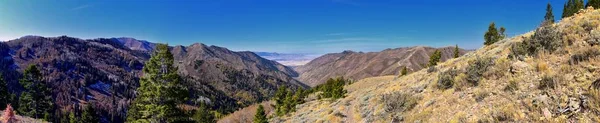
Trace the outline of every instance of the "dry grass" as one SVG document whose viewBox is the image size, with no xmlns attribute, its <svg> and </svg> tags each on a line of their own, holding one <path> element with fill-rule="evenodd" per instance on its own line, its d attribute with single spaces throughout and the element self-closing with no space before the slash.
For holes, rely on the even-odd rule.
<svg viewBox="0 0 600 123">
<path fill-rule="evenodd" d="M 553 26 L 560 32 L 563 43 L 557 51 L 550 53 L 540 52 L 533 56 L 526 56 L 523 61 L 515 59 L 507 59 L 512 43 L 521 42 L 531 36 L 533 32 L 500 41 L 460 57 L 438 64 L 436 72 L 427 73 L 427 70 L 416 71 L 408 75 L 395 79 L 396 76 L 390 76 L 376 77 L 360 80 L 345 88 L 349 91 L 346 97 L 336 101 L 310 101 L 299 106 L 298 111 L 290 115 L 272 121 L 281 122 L 388 122 L 392 120 L 391 113 L 385 111 L 385 101 L 376 95 L 395 93 L 413 93 L 421 98 L 412 110 L 407 110 L 402 113 L 403 122 L 512 122 L 600 122 L 600 92 L 588 89 L 593 81 L 600 78 L 600 58 L 593 57 L 576 65 L 568 65 L 571 55 L 576 54 L 585 49 L 596 48 L 589 45 L 588 40 L 593 39 L 588 30 L 597 30 L 600 22 L 600 11 L 588 11 L 577 16 L 566 18 Z M 466 76 L 463 71 L 470 65 L 468 61 L 473 61 L 482 56 L 493 58 L 495 64 L 483 74 L 478 86 L 464 86 Z M 455 76 L 450 78 L 453 82 L 454 87 L 442 90 L 435 88 L 438 82 L 440 74 L 450 70 L 460 70 Z M 585 104 L 590 110 L 575 105 L 584 105 L 578 102 L 590 102 Z"/>
<path fill-rule="evenodd" d="M 222 118 L 218 120 L 218 123 L 248 123 L 252 122 L 253 118 L 256 113 L 256 109 L 258 108 L 258 104 L 254 104 L 254 105 L 249 106 L 239 110 Z M 263 102 L 259 104 L 264 106 L 265 112 L 267 114 L 267 118 L 268 117 L 273 115 L 274 108 L 271 105 L 275 104 L 272 102 Z"/>
</svg>

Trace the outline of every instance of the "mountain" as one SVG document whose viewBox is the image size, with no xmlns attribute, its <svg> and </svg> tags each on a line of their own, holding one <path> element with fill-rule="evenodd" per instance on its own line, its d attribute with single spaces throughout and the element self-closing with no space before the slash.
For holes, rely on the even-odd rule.
<svg viewBox="0 0 600 123">
<path fill-rule="evenodd" d="M 116 119 L 110 122 L 122 122 L 125 117 L 126 110 L 131 101 L 135 96 L 135 91 L 139 84 L 138 80 L 142 75 L 141 69 L 150 56 L 155 44 L 131 38 L 112 38 L 82 39 L 64 36 L 55 37 L 26 36 L 21 38 L 0 43 L 0 54 L 3 59 L 0 62 L 0 70 L 9 84 L 9 90 L 17 94 L 23 89 L 18 82 L 21 72 L 29 65 L 38 65 L 46 81 L 50 83 L 57 110 L 70 111 L 81 108 L 81 104 L 93 102 L 94 106 L 99 109 L 105 119 Z M 191 100 L 189 104 L 193 106 L 199 102 L 209 102 L 213 109 L 220 113 L 228 113 L 245 106 L 271 98 L 278 87 L 285 86 L 295 89 L 309 87 L 292 78 L 299 75 L 290 68 L 273 61 L 265 59 L 251 52 L 236 52 L 220 47 L 201 44 L 195 44 L 190 46 L 175 46 L 171 48 L 177 62 L 179 72 L 190 91 Z"/>
<path fill-rule="evenodd" d="M 309 101 L 296 107 L 296 112 L 280 117 L 275 116 L 269 122 L 318 122 L 322 121 L 337 122 L 511 122 L 600 122 L 600 45 L 600 11 L 589 8 L 579 12 L 573 16 L 564 18 L 558 23 L 548 25 L 522 35 L 504 39 L 457 58 L 440 63 L 431 70 L 419 70 L 402 77 L 392 76 L 381 76 L 362 79 L 344 87 L 348 92 L 343 98 L 336 100 L 321 100 Z"/>
<path fill-rule="evenodd" d="M 315 58 L 319 56 L 317 55 L 312 54 L 294 53 L 285 53 L 267 52 L 254 52 L 258 55 L 266 59 L 276 61 L 284 65 L 292 67 L 296 67 L 302 65 L 303 65 L 309 62 Z"/>
<path fill-rule="evenodd" d="M 208 90 L 216 90 L 236 100 L 237 104 L 228 105 L 231 107 L 245 106 L 265 100 L 272 96 L 279 87 L 284 86 L 295 88 L 306 88 L 309 87 L 291 77 L 299 76 L 293 69 L 270 60 L 265 59 L 252 52 L 245 51 L 239 52 L 234 52 L 222 47 L 212 46 L 208 46 L 197 43 L 190 46 L 176 46 L 171 49 L 177 63 L 181 76 L 193 81 L 190 85 L 198 89 L 202 94 L 207 92 L 202 88 L 211 88 Z M 236 110 L 233 107 L 231 111 Z M 205 97 L 197 97 L 200 98 L 207 98 Z"/>
<path fill-rule="evenodd" d="M 339 53 L 334 53 L 326 54 L 313 60 L 306 64 L 295 68 L 298 73 L 300 73 L 299 80 L 311 86 L 315 86 L 324 83 L 328 78 L 343 77 L 357 80 L 369 77 L 388 75 L 398 75 L 403 66 L 406 66 L 410 72 L 419 70 L 425 67 L 428 62 L 430 55 L 436 50 L 440 50 L 442 54 L 441 62 L 453 57 L 454 47 L 450 47 L 436 48 L 420 46 L 416 46 L 414 47 L 406 47 L 402 48 L 388 49 L 378 52 L 369 52 L 367 53 L 350 51 L 346 51 Z M 460 55 L 466 53 L 467 51 L 460 49 L 459 51 Z"/>
<path fill-rule="evenodd" d="M 119 38 L 111 38 L 118 41 L 126 47 L 127 47 L 132 50 L 147 51 L 151 51 L 154 49 L 155 45 L 154 43 L 149 42 L 145 40 L 139 40 L 132 38 L 126 37 L 123 37 Z"/>
</svg>

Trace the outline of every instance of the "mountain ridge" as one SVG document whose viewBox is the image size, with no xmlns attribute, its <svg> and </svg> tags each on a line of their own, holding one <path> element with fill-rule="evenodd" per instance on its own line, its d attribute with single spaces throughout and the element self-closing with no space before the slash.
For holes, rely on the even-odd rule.
<svg viewBox="0 0 600 123">
<path fill-rule="evenodd" d="M 358 80 L 363 78 L 386 75 L 397 75 L 402 66 L 406 66 L 409 71 L 415 71 L 424 68 L 429 59 L 429 55 L 436 50 L 440 50 L 442 53 L 442 61 L 450 58 L 453 56 L 454 48 L 450 46 L 446 47 L 435 48 L 423 46 L 413 46 L 411 47 L 403 47 L 383 50 L 379 52 L 357 52 L 348 50 L 338 53 L 329 53 L 315 59 L 304 65 L 295 68 L 300 74 L 299 80 L 304 82 L 311 86 L 315 86 L 326 81 L 328 78 L 343 77 Z M 462 55 L 468 51 L 459 48 L 459 54 Z"/>
</svg>

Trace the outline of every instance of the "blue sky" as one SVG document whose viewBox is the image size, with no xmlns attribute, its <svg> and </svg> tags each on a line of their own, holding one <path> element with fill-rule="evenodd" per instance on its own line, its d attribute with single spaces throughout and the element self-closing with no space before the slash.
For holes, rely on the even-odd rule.
<svg viewBox="0 0 600 123">
<path fill-rule="evenodd" d="M 1 0 L 0 5 L 0 40 L 8 40 L 27 35 L 54 36 L 66 35 L 86 39 L 104 37 L 129 37 L 173 45 L 189 45 L 197 42 L 225 47 L 237 51 L 260 51 L 290 53 L 313 53 L 320 54 L 347 50 L 364 51 L 379 51 L 384 49 L 420 45 L 439 47 L 457 44 L 461 47 L 473 50 L 482 46 L 483 34 L 491 21 L 507 28 L 507 34 L 512 36 L 528 32 L 538 26 L 544 16 L 546 3 L 551 2 L 554 8 L 555 19 L 560 19 L 564 0 L 409 0 L 259 0 L 191 0 L 181 1 L 135 0 L 105 0 L 99 1 L 77 0 Z"/>
</svg>

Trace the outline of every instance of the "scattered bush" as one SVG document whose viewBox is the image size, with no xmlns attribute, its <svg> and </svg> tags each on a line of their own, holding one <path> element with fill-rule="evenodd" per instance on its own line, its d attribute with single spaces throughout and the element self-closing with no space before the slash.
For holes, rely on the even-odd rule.
<svg viewBox="0 0 600 123">
<path fill-rule="evenodd" d="M 512 44 L 510 48 L 510 52 L 508 56 L 509 58 L 516 59 L 522 61 L 526 58 L 524 57 L 529 54 L 528 50 L 527 50 L 529 46 L 525 43 L 527 42 L 516 42 Z"/>
<path fill-rule="evenodd" d="M 482 90 L 478 90 L 480 91 L 476 91 L 474 95 L 476 97 L 474 97 L 477 102 L 481 102 L 482 101 L 488 96 L 489 96 L 489 92 Z"/>
<path fill-rule="evenodd" d="M 448 89 L 452 87 L 453 87 L 454 81 L 454 77 L 457 76 L 457 71 L 453 69 L 452 69 L 445 72 L 440 73 L 438 77 L 438 81 L 437 84 L 436 84 L 439 89 Z"/>
<path fill-rule="evenodd" d="M 408 74 L 408 71 L 406 66 L 403 66 L 401 70 L 401 71 L 400 75 L 403 76 Z"/>
<path fill-rule="evenodd" d="M 544 26 L 546 27 L 541 27 L 537 29 L 533 35 L 529 38 L 526 38 L 523 42 L 519 43 L 515 43 L 511 48 L 511 53 L 508 57 L 521 59 L 523 59 L 519 57 L 523 57 L 527 55 L 531 56 L 535 56 L 538 52 L 543 50 L 547 51 L 551 53 L 563 46 L 561 39 L 560 33 L 552 26 Z"/>
<path fill-rule="evenodd" d="M 556 85 L 556 81 L 555 81 L 554 77 L 553 77 L 549 75 L 544 75 L 543 77 L 542 75 L 542 80 L 541 80 L 539 85 L 538 88 L 539 89 L 545 89 L 549 88 L 554 89 Z"/>
<path fill-rule="evenodd" d="M 453 88 L 454 86 L 455 90 L 460 91 L 464 89 L 464 87 L 466 87 L 468 85 L 466 79 L 467 78 L 466 74 L 462 73 L 459 73 L 454 79 L 454 83 Z"/>
<path fill-rule="evenodd" d="M 493 61 L 495 61 L 491 58 L 485 57 L 487 58 L 478 58 L 473 61 L 470 61 L 469 64 L 471 65 L 466 68 L 467 82 L 469 82 L 471 85 L 476 86 L 478 85 L 480 80 L 482 79 L 482 75 L 487 71 L 489 67 L 494 65 Z"/>
<path fill-rule="evenodd" d="M 588 104 L 588 106 L 591 110 L 591 111 L 597 115 L 600 115 L 600 79 L 599 79 L 595 81 L 590 85 L 589 90 L 588 92 L 590 96 L 590 100 Z"/>
<path fill-rule="evenodd" d="M 392 92 L 394 93 L 386 94 L 382 95 L 381 98 L 383 100 L 385 108 L 384 108 L 386 112 L 392 112 L 390 113 L 399 112 L 403 112 L 408 111 L 415 107 L 420 99 L 421 98 L 416 97 L 411 94 L 409 94 L 402 92 Z"/>
<path fill-rule="evenodd" d="M 535 70 L 538 72 L 543 72 L 548 70 L 548 66 L 547 63 L 543 62 L 545 61 L 539 60 L 535 65 Z"/>
<path fill-rule="evenodd" d="M 503 90 L 509 92 L 513 92 L 517 90 L 518 90 L 518 86 L 516 81 L 514 79 L 510 79 L 508 82 L 508 86 L 507 84 Z"/>
<path fill-rule="evenodd" d="M 590 39 L 588 39 L 587 43 L 588 41 L 588 45 L 589 43 L 592 47 L 593 46 L 600 44 L 600 30 L 592 30 L 590 33 Z"/>
<path fill-rule="evenodd" d="M 436 72 L 438 70 L 434 67 L 436 66 L 429 66 L 427 70 L 428 73 Z"/>
<path fill-rule="evenodd" d="M 577 65 L 580 62 L 587 61 L 591 58 L 596 57 L 600 55 L 600 51 L 597 49 L 593 48 L 589 48 L 574 54 L 570 56 L 569 64 L 573 65 Z"/>
</svg>

